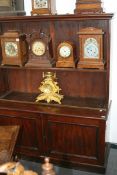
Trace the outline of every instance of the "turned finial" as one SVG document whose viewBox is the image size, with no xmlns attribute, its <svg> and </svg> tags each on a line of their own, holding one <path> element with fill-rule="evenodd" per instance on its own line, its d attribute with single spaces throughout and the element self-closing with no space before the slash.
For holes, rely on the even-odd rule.
<svg viewBox="0 0 117 175">
<path fill-rule="evenodd" d="M 53 166 L 50 162 L 49 164 L 49 158 L 47 156 L 44 161 L 46 162 L 42 165 L 42 175 L 56 175 L 55 171 L 54 170 Z"/>
</svg>

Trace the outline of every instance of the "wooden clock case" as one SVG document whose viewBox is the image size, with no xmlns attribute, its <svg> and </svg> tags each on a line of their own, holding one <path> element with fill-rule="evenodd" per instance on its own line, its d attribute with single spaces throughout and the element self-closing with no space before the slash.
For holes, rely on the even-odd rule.
<svg viewBox="0 0 117 175">
<path fill-rule="evenodd" d="M 92 28 L 94 27 L 87 27 L 89 28 L 85 28 L 81 29 L 78 33 L 79 43 L 79 50 L 80 54 L 79 55 L 79 59 L 77 67 L 80 68 L 91 68 L 104 69 L 103 51 L 103 39 L 104 31 L 103 33 L 102 29 Z M 94 39 L 97 45 L 98 51 L 97 58 L 94 57 L 85 58 L 85 52 L 84 54 L 85 47 L 84 49 L 85 45 L 85 44 L 88 39 Z"/>
<path fill-rule="evenodd" d="M 46 8 L 41 7 L 43 8 L 35 8 L 34 5 L 34 1 L 36 0 L 32 0 L 32 8 L 31 15 L 37 15 L 50 14 L 55 14 L 56 12 L 56 5 L 55 0 L 47 0 L 48 4 L 48 7 Z"/>
<path fill-rule="evenodd" d="M 2 65 L 15 65 L 22 66 L 27 62 L 28 56 L 28 46 L 26 40 L 26 35 L 24 34 L 22 34 L 18 31 L 12 30 L 10 30 L 4 33 L 4 34 L 0 36 L 1 41 L 2 57 Z M 5 43 L 9 43 L 7 42 L 11 43 L 15 43 L 17 47 L 17 54 L 15 55 L 11 55 L 11 56 L 6 54 L 5 49 Z"/>
<path fill-rule="evenodd" d="M 53 53 L 52 44 L 52 40 L 49 34 L 48 35 L 43 32 L 41 32 L 41 29 L 40 31 L 36 31 L 31 33 L 28 38 L 27 40 L 29 45 L 29 58 L 27 64 L 24 66 L 29 67 L 52 67 L 55 63 L 55 61 L 53 59 Z M 34 42 L 35 42 L 38 41 L 42 42 L 45 46 L 45 50 L 44 54 L 39 56 L 34 54 L 32 50 L 32 47 L 34 46 L 32 46 Z"/>
<path fill-rule="evenodd" d="M 4 66 L 0 66 L 0 125 L 20 125 L 20 130 L 19 135 L 15 149 L 14 154 L 21 158 L 26 158 L 41 161 L 45 156 L 49 156 L 52 163 L 71 168 L 76 167 L 74 168 L 82 169 L 104 173 L 108 158 L 109 148 L 109 144 L 105 142 L 106 122 L 110 111 L 109 90 L 110 55 L 110 21 L 113 15 L 111 14 L 104 13 L 102 14 L 93 14 L 57 15 L 48 15 L 16 17 L 4 17 L 0 18 L 0 27 L 3 33 L 9 29 L 16 29 L 21 31 L 24 33 L 30 33 L 38 30 L 40 26 L 48 31 L 52 39 L 53 58 L 57 58 L 56 48 L 61 41 L 72 41 L 76 47 L 76 56 L 79 57 L 78 33 L 80 29 L 90 27 L 98 28 L 102 29 L 104 33 L 103 46 L 103 55 L 106 63 L 103 69 L 89 69 L 67 68 L 58 68 L 54 67 L 50 68 Z M 38 94 L 38 87 L 42 80 L 42 76 L 43 72 L 49 72 L 47 71 L 56 73 L 58 83 L 62 90 L 64 97 L 61 105 L 57 104 L 35 103 L 35 100 Z"/>
<path fill-rule="evenodd" d="M 74 47 L 73 43 L 69 42 L 65 41 L 67 42 L 62 42 L 58 45 L 57 50 L 57 58 L 56 67 L 75 67 L 75 61 L 74 54 L 75 56 L 74 51 Z M 60 55 L 60 48 L 64 46 L 66 46 L 70 48 L 70 52 L 71 52 L 69 56 L 65 58 Z"/>
<path fill-rule="evenodd" d="M 93 13 L 91 14 L 96 13 L 103 13 L 103 8 L 101 6 L 102 3 L 101 0 L 76 0 L 76 7 L 74 11 L 74 13 L 77 13 L 75 14 L 80 13 L 85 13 L 83 14 L 87 13 L 85 14 L 90 13 L 88 14 Z"/>
</svg>

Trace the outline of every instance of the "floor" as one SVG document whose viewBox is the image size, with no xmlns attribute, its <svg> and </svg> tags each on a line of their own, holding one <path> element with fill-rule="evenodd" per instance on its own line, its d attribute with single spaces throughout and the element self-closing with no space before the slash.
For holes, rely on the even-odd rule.
<svg viewBox="0 0 117 175">
<path fill-rule="evenodd" d="M 117 149 L 115 148 L 111 148 L 109 156 L 108 164 L 107 169 L 105 175 L 117 175 Z M 71 169 L 64 168 L 56 166 L 54 166 L 54 168 L 56 172 L 57 175 L 100 175 L 96 173 L 94 173 L 82 171 Z M 39 175 L 41 175 L 41 164 L 34 162 L 29 161 L 21 160 L 21 162 L 25 167 L 27 169 L 33 170 L 37 172 L 38 172 Z"/>
</svg>

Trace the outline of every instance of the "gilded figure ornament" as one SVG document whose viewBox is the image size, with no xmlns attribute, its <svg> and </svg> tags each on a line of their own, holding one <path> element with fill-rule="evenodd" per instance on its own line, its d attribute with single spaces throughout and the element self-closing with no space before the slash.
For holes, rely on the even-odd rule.
<svg viewBox="0 0 117 175">
<path fill-rule="evenodd" d="M 37 96 L 36 101 L 37 102 L 44 100 L 48 102 L 46 103 L 51 103 L 49 102 L 54 101 L 60 104 L 61 104 L 61 100 L 63 99 L 63 95 L 60 95 L 59 93 L 61 89 L 59 88 L 58 83 L 56 80 L 56 74 L 52 72 L 46 72 L 48 73 L 43 73 L 43 76 L 44 80 L 42 81 L 40 86 L 39 89 L 41 93 L 41 94 Z"/>
</svg>

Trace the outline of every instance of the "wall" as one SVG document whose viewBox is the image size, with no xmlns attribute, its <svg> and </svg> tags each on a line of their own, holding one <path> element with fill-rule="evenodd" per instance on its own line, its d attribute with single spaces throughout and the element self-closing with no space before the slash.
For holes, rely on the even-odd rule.
<svg viewBox="0 0 117 175">
<path fill-rule="evenodd" d="M 112 104 L 110 113 L 108 122 L 107 123 L 108 128 L 107 131 L 107 141 L 117 144 L 117 89 L 116 91 L 117 87 L 117 55 L 116 49 L 117 45 L 117 14 L 116 1 L 112 0 L 104 0 L 104 5 L 105 11 L 110 13 L 110 12 L 114 13 L 114 16 L 111 25 L 111 62 L 110 79 L 110 100 L 112 100 Z"/>
<path fill-rule="evenodd" d="M 110 114 L 109 113 L 109 118 L 107 122 L 107 128 L 106 141 L 112 142 L 113 143 L 117 143 L 117 77 L 116 79 L 117 73 L 117 54 L 116 50 L 117 44 L 117 13 L 116 0 L 103 0 L 103 7 L 105 12 L 112 13 L 110 12 L 114 13 L 114 17 L 111 24 L 111 60 L 110 85 L 110 100 L 112 100 L 112 104 Z M 69 13 L 73 13 L 74 7 L 75 9 L 75 4 L 76 0 L 56 0 L 57 12 L 58 14 Z M 27 15 L 30 15 L 31 7 L 31 0 L 24 0 L 25 9 L 27 13 Z"/>
</svg>

